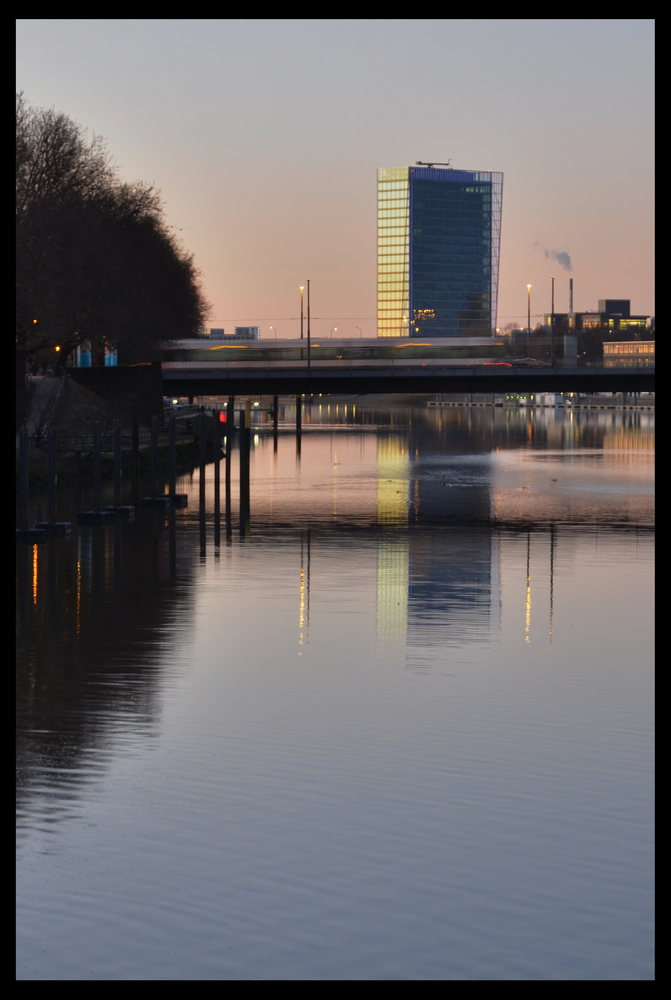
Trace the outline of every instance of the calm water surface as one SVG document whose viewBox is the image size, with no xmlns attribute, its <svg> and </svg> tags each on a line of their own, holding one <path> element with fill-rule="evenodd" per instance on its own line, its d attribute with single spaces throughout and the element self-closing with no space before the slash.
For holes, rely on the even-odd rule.
<svg viewBox="0 0 671 1000">
<path fill-rule="evenodd" d="M 213 549 L 213 465 L 206 470 L 207 536 L 204 555 L 198 533 L 199 472 L 180 481 L 190 505 L 172 515 L 140 510 L 136 522 L 74 530 L 72 537 L 18 550 L 18 978 L 23 979 L 653 979 L 653 418 L 647 414 L 529 412 L 495 409 L 356 408 L 323 404 L 306 419 L 299 449 L 287 426 L 276 441 L 260 426 L 252 452 L 250 514 L 240 524 L 237 450 L 233 457 L 230 535 L 222 512 L 221 550 Z M 61 497 L 63 519 L 91 505 L 85 493 Z"/>
</svg>

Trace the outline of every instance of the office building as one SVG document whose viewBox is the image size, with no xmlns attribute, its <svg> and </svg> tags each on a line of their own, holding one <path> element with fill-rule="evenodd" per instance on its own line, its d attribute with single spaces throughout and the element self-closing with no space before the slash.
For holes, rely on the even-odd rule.
<svg viewBox="0 0 671 1000">
<path fill-rule="evenodd" d="M 630 367 L 632 363 L 639 367 L 655 367 L 655 341 L 621 341 L 619 342 L 603 342 L 603 359 L 604 367 Z"/>
<path fill-rule="evenodd" d="M 575 326 L 576 330 L 583 330 L 601 328 L 635 333 L 646 330 L 650 325 L 650 317 L 643 315 L 631 315 L 630 308 L 630 300 L 605 300 L 598 300 L 598 310 L 574 312 Z M 554 312 L 555 327 L 563 322 L 568 320 L 570 314 Z M 546 326 L 551 326 L 552 320 L 552 314 L 546 313 L 544 318 Z"/>
<path fill-rule="evenodd" d="M 491 336 L 496 328 L 503 173 L 466 171 L 428 165 L 378 169 L 378 337 L 460 337 Z"/>
</svg>

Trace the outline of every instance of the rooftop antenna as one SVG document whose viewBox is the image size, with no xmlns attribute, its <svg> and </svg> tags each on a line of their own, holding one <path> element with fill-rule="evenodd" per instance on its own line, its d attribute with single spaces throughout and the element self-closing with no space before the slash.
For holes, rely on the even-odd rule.
<svg viewBox="0 0 671 1000">
<path fill-rule="evenodd" d="M 416 161 L 416 165 L 424 165 L 430 168 L 434 166 L 444 166 L 449 167 L 451 162 L 451 158 L 447 163 L 438 163 L 430 162 Z"/>
</svg>

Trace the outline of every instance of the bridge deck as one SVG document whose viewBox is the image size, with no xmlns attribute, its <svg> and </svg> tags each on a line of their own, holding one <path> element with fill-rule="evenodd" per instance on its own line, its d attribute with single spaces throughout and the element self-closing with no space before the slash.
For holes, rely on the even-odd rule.
<svg viewBox="0 0 671 1000">
<path fill-rule="evenodd" d="M 311 361 L 309 368 L 307 361 L 269 361 L 163 362 L 162 375 L 165 391 L 178 395 L 221 395 L 241 393 L 276 394 L 329 393 L 350 393 L 527 392 L 607 392 L 654 391 L 654 366 L 605 367 L 601 366 L 568 367 L 503 364 L 493 359 L 354 359 Z"/>
</svg>

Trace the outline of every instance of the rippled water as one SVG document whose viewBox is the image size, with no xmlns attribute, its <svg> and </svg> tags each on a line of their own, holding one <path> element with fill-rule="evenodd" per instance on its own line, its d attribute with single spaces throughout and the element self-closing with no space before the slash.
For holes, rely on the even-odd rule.
<svg viewBox="0 0 671 1000">
<path fill-rule="evenodd" d="M 366 408 L 313 411 L 299 445 L 287 429 L 276 441 L 260 426 L 252 455 L 250 517 L 239 521 L 237 452 L 233 459 L 233 506 L 228 539 L 223 514 L 221 550 L 212 545 L 213 466 L 207 467 L 207 541 L 202 554 L 198 518 L 198 472 L 180 482 L 190 505 L 171 516 L 141 510 L 135 522 L 75 529 L 71 539 L 18 549 L 18 978 L 27 979 L 651 979 L 653 975 L 652 714 L 653 423 L 648 415 L 530 413 L 485 409 Z M 87 505 L 82 494 L 62 497 L 62 518 Z"/>
</svg>

